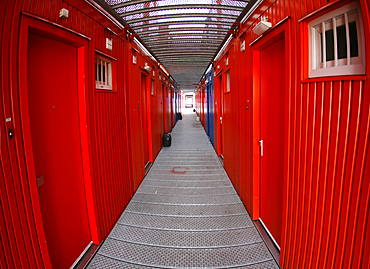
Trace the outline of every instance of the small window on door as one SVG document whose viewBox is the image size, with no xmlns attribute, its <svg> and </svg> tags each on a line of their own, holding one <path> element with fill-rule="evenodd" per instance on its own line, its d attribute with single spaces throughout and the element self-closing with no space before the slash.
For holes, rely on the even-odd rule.
<svg viewBox="0 0 370 269">
<path fill-rule="evenodd" d="M 227 71 L 226 78 L 226 92 L 230 92 L 231 89 L 229 88 L 231 88 L 230 83 L 230 71 L 231 70 Z"/>
<path fill-rule="evenodd" d="M 365 74 L 365 50 L 363 26 L 361 15 L 361 11 L 359 3 L 355 2 L 342 7 L 316 19 L 309 23 L 311 33 L 310 50 L 311 54 L 310 61 L 310 77 L 336 76 L 341 75 L 360 75 Z"/>
<path fill-rule="evenodd" d="M 151 95 L 155 95 L 155 86 L 154 85 L 155 83 L 153 79 L 151 79 Z"/>
<path fill-rule="evenodd" d="M 113 89 L 113 60 L 98 53 L 96 53 L 95 56 L 95 75 L 96 89 L 99 90 L 107 90 L 112 91 Z"/>
</svg>

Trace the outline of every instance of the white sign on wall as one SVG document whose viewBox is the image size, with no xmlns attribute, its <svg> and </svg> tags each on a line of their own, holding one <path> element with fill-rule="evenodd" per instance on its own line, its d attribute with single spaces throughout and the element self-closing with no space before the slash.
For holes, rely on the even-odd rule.
<svg viewBox="0 0 370 269">
<path fill-rule="evenodd" d="M 245 50 L 245 39 L 242 43 L 241 41 L 240 50 L 242 52 L 246 51 Z"/>
<path fill-rule="evenodd" d="M 112 48 L 112 44 L 113 42 L 112 41 L 114 40 L 107 38 L 106 39 L 106 49 L 110 50 L 111 52 Z"/>
</svg>

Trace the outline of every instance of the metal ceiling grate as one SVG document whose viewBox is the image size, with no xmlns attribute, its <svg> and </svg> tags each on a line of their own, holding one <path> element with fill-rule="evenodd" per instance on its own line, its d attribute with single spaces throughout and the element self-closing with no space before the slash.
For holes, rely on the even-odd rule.
<svg viewBox="0 0 370 269">
<path fill-rule="evenodd" d="M 248 0 L 161 0 L 157 1 L 139 0 L 105 0 L 115 12 L 119 14 L 140 37 L 171 74 L 184 91 L 194 91 L 198 83 L 220 45 L 236 20 L 248 3 Z"/>
</svg>

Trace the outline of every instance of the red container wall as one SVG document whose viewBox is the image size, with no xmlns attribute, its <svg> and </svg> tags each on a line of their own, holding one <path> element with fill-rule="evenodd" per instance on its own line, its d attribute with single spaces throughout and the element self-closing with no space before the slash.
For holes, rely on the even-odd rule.
<svg viewBox="0 0 370 269">
<path fill-rule="evenodd" d="M 43 231 L 35 227 L 42 221 L 38 216 L 37 201 L 32 201 L 32 197 L 38 196 L 31 192 L 37 191 L 27 177 L 21 126 L 22 117 L 19 113 L 18 84 L 18 58 L 19 24 L 21 20 L 21 12 L 26 12 L 37 17 L 36 20 L 45 19 L 47 23 L 55 23 L 63 27 L 84 35 L 90 38 L 89 48 L 86 56 L 88 67 L 85 97 L 86 98 L 90 159 L 93 193 L 93 201 L 95 208 L 98 242 L 105 238 L 122 212 L 132 195 L 131 182 L 127 157 L 127 142 L 124 77 L 117 79 L 116 92 L 95 91 L 94 68 L 95 49 L 112 56 L 117 59 L 117 73 L 124 74 L 125 66 L 125 46 L 123 40 L 110 32 L 95 19 L 102 19 L 115 31 L 119 30 L 98 12 L 82 1 L 75 4 L 86 10 L 81 11 L 63 1 L 2 1 L 0 7 L 2 27 L 0 34 L 2 38 L 1 49 L 2 54 L 1 61 L 1 85 L 2 99 L 1 148 L 2 174 L 0 186 L 1 196 L 1 242 L 3 247 L 1 253 L 1 267 L 5 268 L 20 267 L 24 268 L 50 266 L 47 254 L 46 245 L 39 241 L 43 236 Z M 66 20 L 62 20 L 56 15 L 62 7 L 69 10 L 71 16 Z M 105 37 L 113 39 L 114 48 L 112 52 L 105 50 Z M 9 139 L 5 130 L 14 129 L 14 138 Z M 4 118 L 12 118 L 9 122 L 5 123 Z M 95 20 L 85 14 L 94 15 Z"/>
<path fill-rule="evenodd" d="M 0 114 L 1 165 L 0 190 L 1 195 L 0 232 L 0 268 L 36 268 L 51 267 L 43 230 L 40 209 L 38 203 L 36 182 L 28 178 L 22 126 L 23 117 L 27 116 L 20 113 L 19 85 L 28 82 L 20 80 L 19 67 L 20 23 L 23 16 L 52 25 L 58 29 L 87 37 L 88 45 L 85 52 L 86 80 L 84 96 L 85 100 L 87 120 L 87 141 L 83 141 L 88 146 L 91 181 L 91 200 L 88 205 L 95 209 L 90 219 L 96 223 L 92 238 L 98 245 L 109 233 L 134 193 L 135 189 L 143 178 L 144 167 L 138 168 L 137 163 L 132 157 L 137 149 L 134 138 L 141 130 L 138 126 L 130 126 L 137 115 L 131 111 L 137 98 L 135 80 L 128 80 L 128 75 L 134 74 L 139 80 L 140 70 L 132 70 L 132 44 L 126 38 L 123 31 L 87 2 L 81 0 L 69 1 L 33 0 L 17 1 L 0 1 L 0 35 L 1 39 L 0 86 L 0 100 L 2 107 Z M 152 162 L 162 147 L 161 138 L 164 130 L 163 119 L 163 100 L 157 84 L 156 95 L 150 96 L 149 104 L 152 142 L 151 146 Z M 95 77 L 94 62 L 96 50 L 114 58 L 115 68 L 114 77 L 116 81 L 113 91 L 95 91 Z M 57 16 L 61 8 L 69 9 L 69 18 L 62 20 Z M 106 38 L 113 39 L 113 51 L 106 50 Z M 13 137 L 9 139 L 8 130 L 12 130 Z M 146 56 L 140 56 L 140 61 L 147 61 Z M 138 54 L 144 54 L 138 50 Z"/>
<path fill-rule="evenodd" d="M 369 268 L 370 238 L 368 231 L 370 180 L 369 142 L 370 114 L 370 85 L 368 80 L 370 71 L 370 56 L 366 54 L 367 72 L 366 76 L 348 76 L 311 79 L 307 79 L 308 58 L 307 29 L 306 16 L 324 8 L 319 15 L 351 1 L 279 1 L 264 1 L 242 26 L 237 37 L 232 40 L 223 53 L 215 63 L 215 78 L 214 83 L 216 104 L 215 123 L 216 152 L 220 153 L 217 131 L 220 127 L 219 117 L 223 114 L 224 136 L 223 152 L 225 169 L 254 220 L 259 218 L 259 180 L 259 144 L 255 132 L 258 127 L 258 104 L 252 102 L 257 95 L 257 78 L 253 76 L 257 67 L 253 65 L 254 52 L 259 45 L 279 32 L 284 33 L 286 41 L 286 61 L 288 74 L 287 87 L 288 94 L 285 163 L 282 240 L 280 262 L 283 268 Z M 366 51 L 370 50 L 369 1 L 361 0 L 361 4 L 366 40 Z M 262 16 L 267 16 L 273 24 L 272 30 L 261 38 L 252 32 Z M 231 91 L 223 95 L 223 101 L 219 93 L 221 76 L 224 87 L 225 79 L 224 74 L 229 68 L 231 79 Z M 197 93 L 197 109 L 202 103 L 201 94 Z M 240 52 L 240 45 L 245 40 L 245 52 Z M 218 110 L 222 100 L 223 111 Z M 229 67 L 225 65 L 228 57 Z"/>
<path fill-rule="evenodd" d="M 237 153 L 238 143 L 240 142 L 239 135 L 239 126 L 238 121 L 241 116 L 244 116 L 242 112 L 238 110 L 235 104 L 238 100 L 239 88 L 236 86 L 237 80 L 236 57 L 236 47 L 234 44 L 230 44 L 223 55 L 215 62 L 214 73 L 216 74 L 214 78 L 215 105 L 216 109 L 215 118 L 215 124 L 217 131 L 215 131 L 216 147 L 216 151 L 218 154 L 223 156 L 224 166 L 227 173 L 239 193 L 240 191 L 238 180 L 238 166 L 240 163 L 239 159 L 240 157 Z M 227 77 L 230 73 L 230 81 L 229 90 L 227 90 Z M 223 135 L 219 135 L 221 131 Z M 221 80 L 222 85 L 219 84 Z M 221 116 L 222 118 L 222 125 L 221 122 Z"/>
<path fill-rule="evenodd" d="M 121 77 L 117 77 L 117 92 L 96 91 L 94 83 L 94 71 L 91 67 L 90 78 L 88 88 L 88 101 L 91 144 L 92 175 L 94 184 L 97 209 L 98 213 L 97 217 L 99 224 L 100 238 L 104 239 L 113 227 L 118 218 L 129 201 L 133 193 L 132 182 L 129 172 L 129 163 L 127 159 L 128 153 L 128 136 L 126 127 L 127 121 L 127 113 L 125 103 L 125 81 Z M 127 49 L 123 40 L 112 34 L 100 24 L 94 22 L 90 17 L 88 23 L 90 31 L 86 34 L 94 41 L 93 49 L 97 49 L 116 58 L 116 74 L 125 74 L 125 56 Z M 113 39 L 114 48 L 112 52 L 105 49 L 105 37 Z M 94 59 L 94 50 L 90 55 L 90 60 Z"/>
<path fill-rule="evenodd" d="M 163 98 L 162 93 L 161 84 L 158 80 L 158 68 L 155 71 L 154 91 L 154 95 L 150 95 L 151 118 L 151 125 L 152 143 L 153 159 L 155 159 L 160 151 L 162 147 L 162 139 L 164 132 L 164 127 L 163 104 Z"/>
<path fill-rule="evenodd" d="M 288 46 L 287 62 L 289 77 L 286 87 L 289 93 L 286 140 L 286 146 L 282 241 L 280 263 L 283 268 L 369 268 L 370 238 L 367 231 L 367 223 L 369 215 L 370 169 L 369 152 L 370 86 L 368 81 L 369 75 L 370 58 L 367 53 L 367 76 L 307 79 L 306 71 L 308 66 L 307 25 L 304 20 L 299 22 L 301 18 L 327 5 L 329 10 L 350 1 L 329 1 L 288 1 L 265 1 L 243 25 L 237 38 L 232 40 L 221 57 L 215 63 L 215 95 L 217 102 L 221 101 L 218 91 L 220 78 L 226 70 L 225 59 L 229 58 L 231 81 L 231 92 L 223 95 L 224 146 L 223 150 L 225 169 L 254 220 L 259 218 L 259 183 L 256 179 L 259 173 L 259 166 L 255 164 L 259 156 L 258 138 L 254 136 L 254 131 L 258 126 L 253 99 L 256 94 L 253 73 L 253 49 L 283 27 Z M 275 27 L 261 39 L 251 31 L 257 24 L 260 16 L 267 16 Z M 360 1 L 364 20 L 367 52 L 370 48 L 369 11 L 369 1 Z M 216 131 L 219 127 L 219 118 L 222 112 L 218 110 L 215 117 Z M 245 40 L 246 51 L 241 52 L 239 44 Z M 197 99 L 197 107 L 201 104 L 202 100 Z M 234 64 L 233 59 L 242 59 Z M 218 144 L 215 150 L 220 154 Z"/>
<path fill-rule="evenodd" d="M 141 51 L 134 41 L 128 43 L 128 47 L 127 68 L 129 73 L 128 86 L 129 90 L 127 93 L 129 112 L 129 122 L 130 126 L 129 130 L 130 152 L 132 168 L 132 173 L 134 185 L 134 192 L 138 188 L 144 177 L 145 171 L 144 154 L 147 154 L 145 147 L 146 132 L 150 132 L 149 139 L 149 161 L 152 161 L 158 154 L 162 146 L 159 142 L 159 126 L 163 118 L 159 117 L 158 108 L 158 96 L 150 94 L 151 88 L 150 90 L 151 80 L 156 85 L 156 76 L 157 71 L 156 64 Z M 149 72 L 145 70 L 145 63 L 153 69 Z M 146 118 L 148 125 L 147 129 L 143 127 L 144 118 Z M 145 77 L 145 86 L 141 85 L 142 81 L 142 77 Z M 143 95 L 143 87 L 145 87 L 145 98 Z M 136 65 L 133 61 L 133 57 L 136 57 Z M 154 92 L 159 92 L 156 88 Z"/>
</svg>

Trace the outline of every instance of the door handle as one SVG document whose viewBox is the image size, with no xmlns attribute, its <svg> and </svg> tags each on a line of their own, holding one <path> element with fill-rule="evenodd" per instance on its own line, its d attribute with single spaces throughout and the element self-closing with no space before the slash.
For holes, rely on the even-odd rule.
<svg viewBox="0 0 370 269">
<path fill-rule="evenodd" d="M 259 141 L 260 145 L 260 153 L 262 157 L 263 155 L 263 140 L 261 140 Z"/>
<path fill-rule="evenodd" d="M 222 125 L 222 117 L 220 117 L 220 122 Z"/>
</svg>

